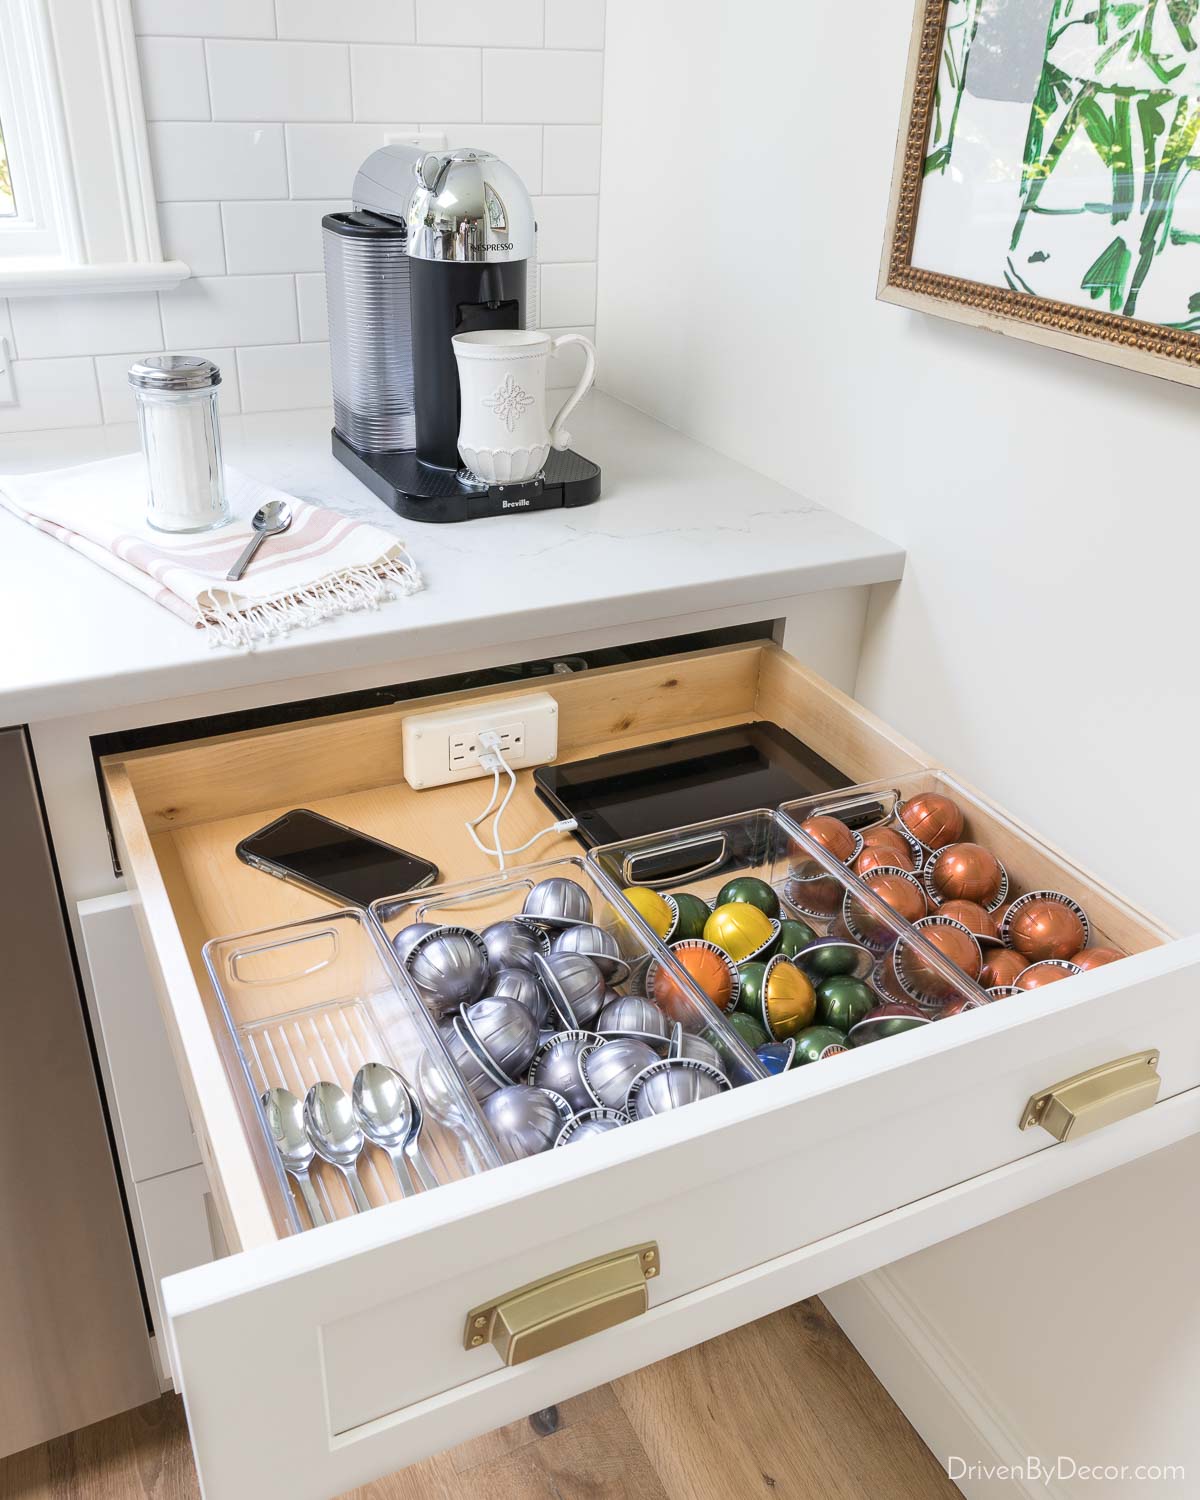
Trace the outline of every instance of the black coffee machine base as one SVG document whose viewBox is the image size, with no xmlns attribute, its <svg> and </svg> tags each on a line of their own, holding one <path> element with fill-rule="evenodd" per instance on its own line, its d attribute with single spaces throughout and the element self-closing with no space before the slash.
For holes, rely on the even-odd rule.
<svg viewBox="0 0 1200 1500">
<path fill-rule="evenodd" d="M 552 450 L 539 478 L 524 484 L 486 487 L 464 483 L 455 473 L 421 465 L 412 449 L 365 454 L 354 449 L 334 430 L 332 436 L 332 450 L 335 457 L 393 510 L 408 519 L 433 523 L 449 523 L 528 511 L 580 506 L 592 503 L 600 497 L 601 473 L 599 466 L 576 452 Z"/>
</svg>

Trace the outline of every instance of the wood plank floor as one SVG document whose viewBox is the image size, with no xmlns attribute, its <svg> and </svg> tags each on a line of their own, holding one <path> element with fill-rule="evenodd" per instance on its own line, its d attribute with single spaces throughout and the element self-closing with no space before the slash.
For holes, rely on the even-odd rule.
<svg viewBox="0 0 1200 1500">
<path fill-rule="evenodd" d="M 818 1300 L 813 1299 L 562 1404 L 558 1431 L 540 1437 L 527 1420 L 512 1424 L 352 1493 L 346 1500 L 654 1500 L 723 1500 L 760 1495 L 789 1500 L 962 1500 L 956 1489 Z M 0 1462 L 0 1500 L 199 1500 L 180 1401 L 167 1398 Z"/>
</svg>

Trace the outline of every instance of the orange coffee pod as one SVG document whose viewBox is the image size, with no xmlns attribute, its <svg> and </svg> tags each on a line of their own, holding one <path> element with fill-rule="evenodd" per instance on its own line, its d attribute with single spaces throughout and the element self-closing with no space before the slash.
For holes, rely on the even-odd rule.
<svg viewBox="0 0 1200 1500">
<path fill-rule="evenodd" d="M 992 914 L 982 905 L 975 901 L 959 899 L 951 899 L 944 902 L 939 908 L 939 913 L 961 923 L 982 943 L 999 945 L 1000 941 L 998 924 Z"/>
<path fill-rule="evenodd" d="M 1026 968 L 1014 982 L 1014 987 L 1024 992 L 1042 988 L 1082 972 L 1079 968 L 1066 960 L 1056 959 L 1049 959 L 1040 961 Z"/>
<path fill-rule="evenodd" d="M 979 903 L 989 909 L 1003 902 L 1007 894 L 1008 876 L 999 860 L 983 846 L 969 842 L 958 842 L 942 848 L 926 862 L 923 874 L 927 890 L 936 901 L 963 900 Z"/>
<path fill-rule="evenodd" d="M 722 1011 L 731 1010 L 736 1003 L 740 989 L 740 976 L 730 957 L 714 944 L 701 939 L 682 941 L 671 946 L 671 954 L 705 996 Z M 671 972 L 656 961 L 650 965 L 646 978 L 647 994 L 674 1020 L 686 1024 L 696 1018 L 692 1001 Z"/>
<path fill-rule="evenodd" d="M 1012 986 L 1017 978 L 1029 965 L 1024 956 L 1011 949 L 1000 948 L 988 950 L 979 978 L 980 985 L 986 989 Z"/>
<path fill-rule="evenodd" d="M 800 826 L 804 833 L 842 863 L 848 863 L 855 858 L 862 845 L 862 839 L 838 818 L 828 815 L 818 815 L 804 821 Z"/>
<path fill-rule="evenodd" d="M 958 805 L 945 795 L 937 793 L 924 793 L 911 798 L 900 807 L 899 816 L 909 831 L 927 848 L 936 850 L 961 840 L 964 829 L 964 816 Z"/>
<path fill-rule="evenodd" d="M 1109 946 L 1097 946 L 1085 948 L 1071 956 L 1070 960 L 1076 967 L 1085 972 L 1117 961 L 1128 956 L 1123 950 Z"/>
<path fill-rule="evenodd" d="M 1065 960 L 1088 945 L 1089 924 L 1083 909 L 1069 897 L 1059 892 L 1042 890 L 1028 893 L 1012 903 L 1002 923 L 1001 934 L 1006 943 L 1033 962 L 1049 959 Z"/>
</svg>

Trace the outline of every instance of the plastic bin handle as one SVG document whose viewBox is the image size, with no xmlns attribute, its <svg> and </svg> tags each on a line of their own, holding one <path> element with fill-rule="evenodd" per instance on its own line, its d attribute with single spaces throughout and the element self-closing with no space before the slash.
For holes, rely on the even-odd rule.
<svg viewBox="0 0 1200 1500">
<path fill-rule="evenodd" d="M 625 886 L 638 885 L 654 889 L 693 880 L 720 869 L 726 862 L 728 855 L 728 842 L 723 832 L 687 840 L 677 841 L 626 853 L 621 861 L 622 882 Z M 697 851 L 699 862 L 693 865 L 673 864 L 666 874 L 648 872 L 638 876 L 642 866 L 666 859 L 675 860 L 693 850 Z M 705 859 L 705 853 L 715 848 L 715 852 Z"/>
<path fill-rule="evenodd" d="M 230 973 L 235 981 L 248 986 L 290 983 L 318 972 L 336 960 L 340 945 L 339 934 L 335 928 L 326 928 L 318 931 L 294 935 L 234 951 L 229 958 Z M 255 977 L 243 971 L 241 966 L 262 955 L 310 944 L 316 941 L 324 941 L 331 945 L 328 952 L 316 961 L 288 972 L 272 974 L 268 977 Z"/>
</svg>

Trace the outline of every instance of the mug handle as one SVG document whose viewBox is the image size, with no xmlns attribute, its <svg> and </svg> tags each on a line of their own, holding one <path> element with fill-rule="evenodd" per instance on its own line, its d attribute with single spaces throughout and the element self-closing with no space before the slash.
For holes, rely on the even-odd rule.
<svg viewBox="0 0 1200 1500">
<path fill-rule="evenodd" d="M 580 344 L 585 350 L 585 368 L 577 385 L 560 409 L 550 429 L 550 437 L 553 448 L 560 451 L 569 449 L 572 444 L 571 436 L 564 426 L 566 420 L 592 386 L 596 370 L 596 353 L 594 345 L 586 337 L 576 334 L 563 334 L 551 340 L 551 353 L 557 353 L 560 348 L 569 344 Z"/>
</svg>

